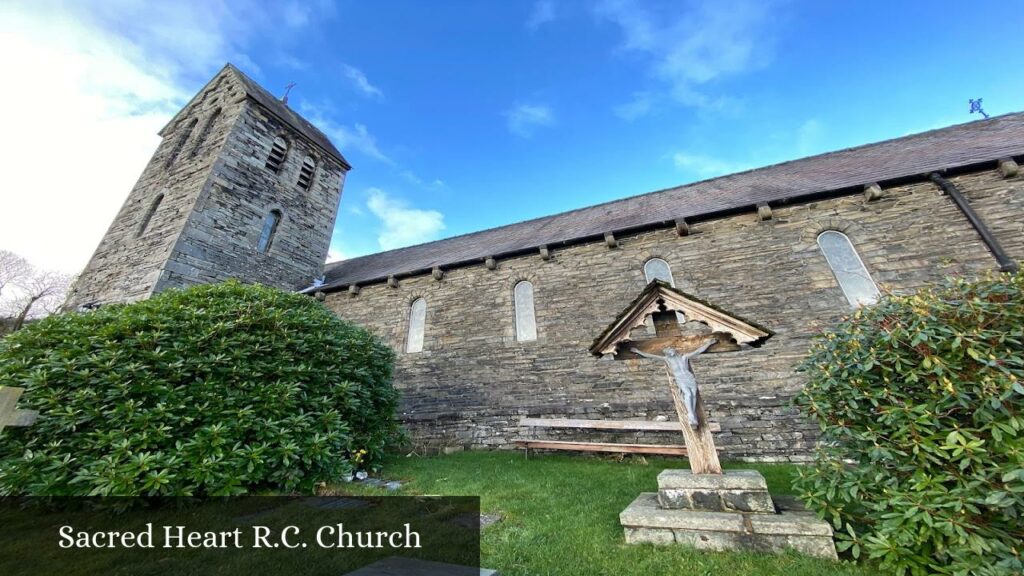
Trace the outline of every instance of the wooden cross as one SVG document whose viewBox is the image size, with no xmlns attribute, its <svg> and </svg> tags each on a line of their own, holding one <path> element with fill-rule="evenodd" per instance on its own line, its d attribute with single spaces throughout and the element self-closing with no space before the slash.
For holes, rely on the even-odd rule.
<svg viewBox="0 0 1024 576">
<path fill-rule="evenodd" d="M 32 410 L 16 409 L 17 402 L 23 392 L 23 388 L 0 386 L 0 433 L 7 426 L 17 427 L 30 426 L 38 419 L 39 412 Z"/>
<path fill-rule="evenodd" d="M 712 435 L 708 419 L 699 390 L 697 394 L 696 402 L 698 425 L 696 429 L 689 426 L 687 410 L 682 400 L 680 391 L 670 370 L 666 367 L 669 385 L 678 417 L 681 425 L 689 463 L 693 474 L 723 474 L 722 469 Z"/>
<path fill-rule="evenodd" d="M 690 426 L 687 409 L 678 386 L 670 369 L 666 366 L 668 384 L 679 421 L 681 426 L 691 471 L 695 474 L 723 474 L 699 388 L 696 397 L 697 418 L 698 424 L 696 428 Z M 646 352 L 657 353 L 670 347 L 683 354 L 696 350 L 710 337 L 715 337 L 722 344 L 717 344 L 711 350 L 717 348 L 723 351 L 740 348 L 730 342 L 729 334 L 717 333 L 707 336 L 682 336 L 675 312 L 660 312 L 653 315 L 656 334 L 654 338 L 643 340 L 627 345 Z"/>
</svg>

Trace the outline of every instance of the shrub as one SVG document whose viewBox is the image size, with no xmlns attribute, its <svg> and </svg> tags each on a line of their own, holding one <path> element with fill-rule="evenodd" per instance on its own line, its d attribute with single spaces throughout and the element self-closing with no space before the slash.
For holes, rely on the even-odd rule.
<svg viewBox="0 0 1024 576">
<path fill-rule="evenodd" d="M 858 310 L 833 331 L 818 338 L 802 366 L 810 380 L 795 402 L 820 424 L 824 440 L 813 465 L 800 472 L 795 484 L 802 500 L 837 527 L 838 549 L 880 560 L 881 566 L 900 574 L 1004 574 L 1021 572 L 1024 500 L 1024 298 L 1024 275 L 1002 275 L 975 282 L 955 280 L 910 296 L 889 296 L 874 306 Z"/>
<path fill-rule="evenodd" d="M 317 483 L 335 480 L 351 470 L 355 460 L 372 467 L 398 429 L 394 419 L 398 393 L 390 386 L 393 353 L 365 330 L 340 320 L 312 298 L 265 287 L 230 282 L 165 292 L 144 302 L 107 306 L 93 312 L 53 315 L 0 340 L 0 385 L 25 387 L 20 406 L 41 411 L 41 418 L 30 428 L 6 429 L 0 439 L 0 494 L 132 495 L 220 495 L 259 491 L 310 491 Z"/>
</svg>

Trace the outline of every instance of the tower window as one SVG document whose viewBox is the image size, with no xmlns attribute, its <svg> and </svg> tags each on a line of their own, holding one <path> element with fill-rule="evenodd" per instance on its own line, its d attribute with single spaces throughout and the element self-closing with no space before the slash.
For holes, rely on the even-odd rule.
<svg viewBox="0 0 1024 576">
<path fill-rule="evenodd" d="M 829 229 L 819 235 L 817 241 L 836 279 L 850 304 L 855 307 L 874 303 L 878 299 L 880 292 L 870 275 L 849 238 L 843 233 Z"/>
<path fill-rule="evenodd" d="M 176 142 L 165 163 L 165 167 L 170 167 L 181 152 L 198 121 L 197 119 L 193 118 L 188 124 Z"/>
<path fill-rule="evenodd" d="M 517 283 L 514 288 L 514 298 L 516 329 L 516 333 L 517 341 L 533 341 L 537 339 L 537 335 L 534 300 L 534 292 L 532 283 L 524 280 Z"/>
<path fill-rule="evenodd" d="M 669 264 L 664 260 L 660 258 L 650 258 L 644 265 L 645 280 L 648 283 L 656 279 L 663 281 L 674 287 L 675 284 Z"/>
<path fill-rule="evenodd" d="M 267 216 L 264 222 L 263 227 L 257 245 L 257 250 L 262 253 L 267 253 L 270 248 L 281 219 L 282 215 L 279 210 L 272 210 Z"/>
<path fill-rule="evenodd" d="M 424 343 L 425 323 L 426 310 L 427 306 L 424 298 L 417 298 L 412 304 L 410 308 L 409 325 L 406 346 L 406 352 L 411 353 L 422 352 Z"/>
<path fill-rule="evenodd" d="M 304 160 L 299 174 L 298 183 L 299 187 L 305 190 L 309 190 L 312 184 L 314 175 L 316 168 L 316 162 L 312 158 L 307 156 Z"/>
<path fill-rule="evenodd" d="M 287 141 L 282 137 L 278 136 L 275 139 L 270 153 L 265 164 L 266 168 L 275 173 L 279 172 L 286 158 L 289 146 Z"/>
<path fill-rule="evenodd" d="M 140 237 L 145 233 L 149 226 L 151 220 L 162 201 L 164 197 L 164 194 L 159 194 L 152 202 L 146 212 L 140 224 L 135 237 Z"/>
<path fill-rule="evenodd" d="M 217 119 L 221 113 L 221 109 L 217 108 L 211 113 L 196 139 L 196 141 L 191 150 L 189 155 L 190 159 L 195 157 L 204 143 Z"/>
</svg>

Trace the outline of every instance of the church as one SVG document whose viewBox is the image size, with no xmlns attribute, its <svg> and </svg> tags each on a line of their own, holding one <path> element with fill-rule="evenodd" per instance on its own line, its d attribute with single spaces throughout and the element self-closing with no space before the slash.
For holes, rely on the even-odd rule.
<svg viewBox="0 0 1024 576">
<path fill-rule="evenodd" d="M 69 296 L 67 308 L 85 309 L 107 303 L 142 299 L 166 289 L 233 278 L 309 293 L 342 318 L 368 328 L 397 352 L 395 384 L 402 394 L 400 416 L 414 442 L 425 449 L 510 448 L 523 436 L 653 444 L 678 443 L 678 433 L 656 425 L 644 430 L 529 430 L 523 418 L 600 419 L 664 422 L 675 417 L 663 367 L 644 359 L 592 353 L 596 338 L 653 284 L 724 311 L 769 335 L 735 353 L 703 355 L 692 364 L 723 458 L 769 461 L 806 460 L 818 433 L 789 403 L 804 381 L 795 370 L 814 336 L 857 308 L 888 294 L 909 292 L 952 275 L 977 276 L 992 271 L 1015 271 L 1024 254 L 1024 178 L 1017 165 L 1024 157 L 1024 113 L 1009 114 L 778 164 L 483 231 L 324 265 L 349 163 L 322 132 L 229 63 L 160 131 L 163 139 Z M 653 333 L 650 319 L 634 331 Z"/>
</svg>

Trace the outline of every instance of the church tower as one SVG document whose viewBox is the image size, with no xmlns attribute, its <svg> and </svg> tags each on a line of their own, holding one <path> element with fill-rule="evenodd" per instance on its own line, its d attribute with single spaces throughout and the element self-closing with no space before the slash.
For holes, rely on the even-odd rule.
<svg viewBox="0 0 1024 576">
<path fill-rule="evenodd" d="M 229 63 L 161 130 L 162 141 L 73 288 L 65 307 L 70 309 L 145 298 L 166 289 L 235 278 L 291 290 L 309 286 L 322 274 L 345 177 L 350 165 L 324 134 Z"/>
</svg>

